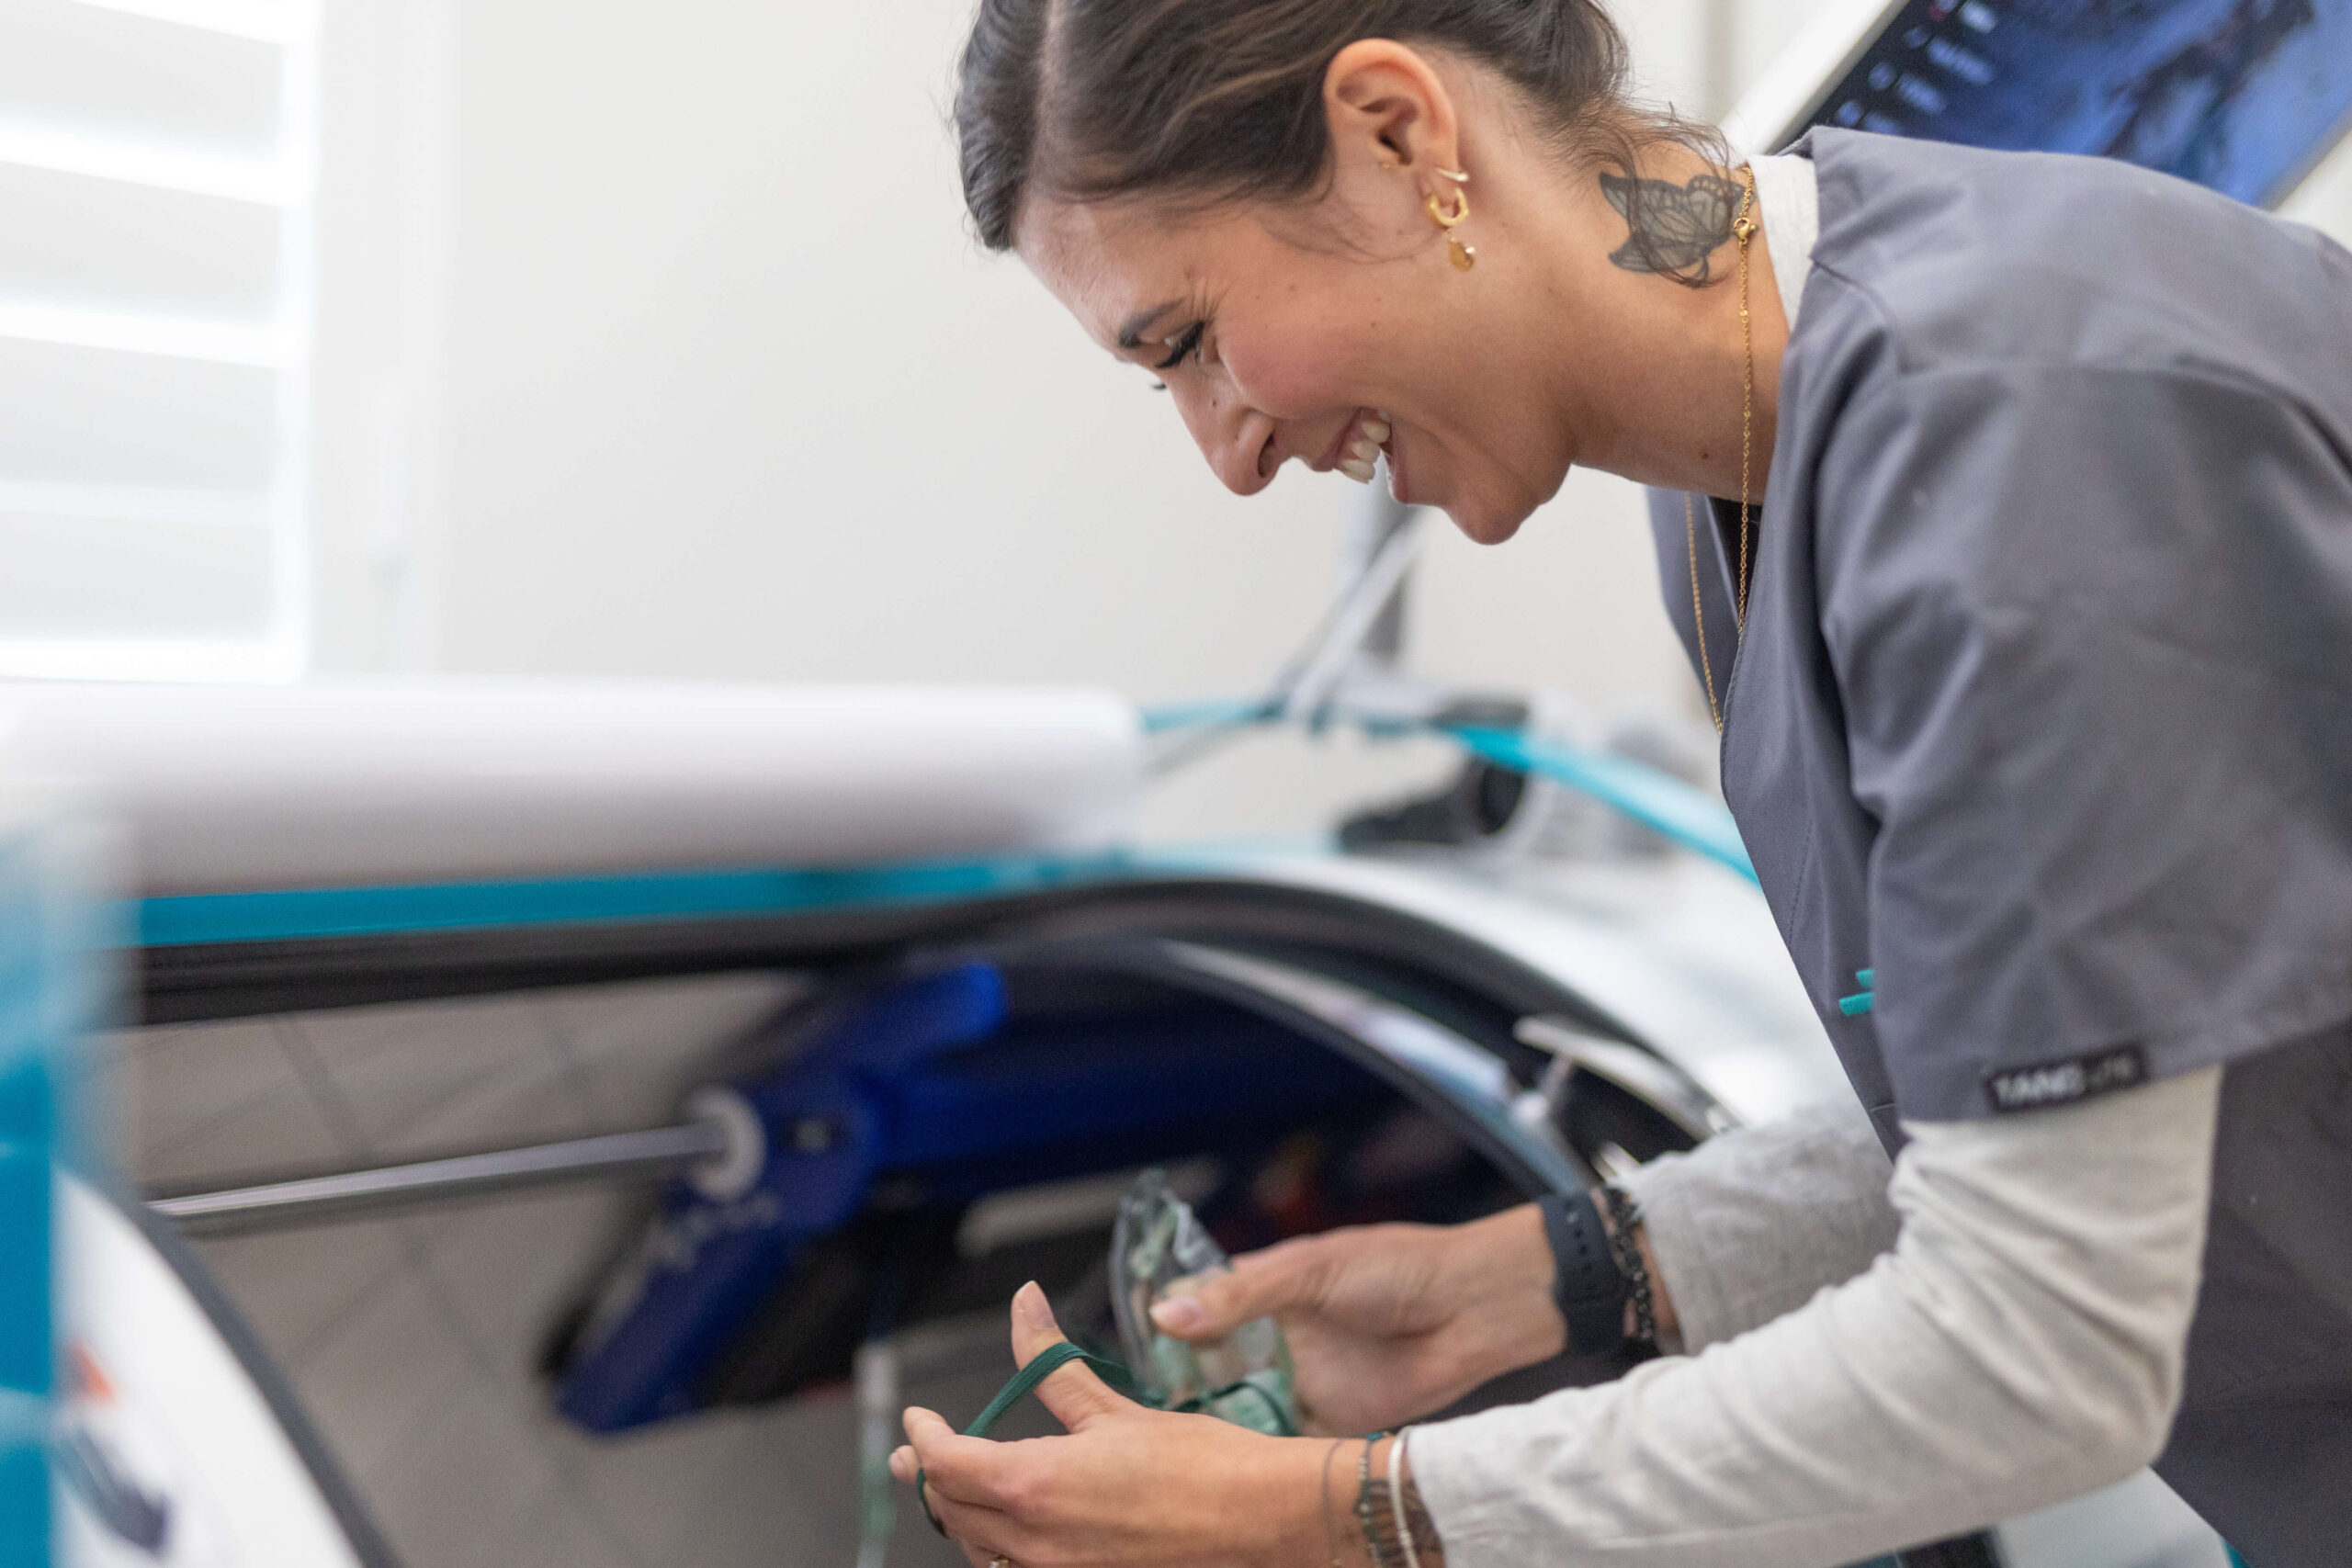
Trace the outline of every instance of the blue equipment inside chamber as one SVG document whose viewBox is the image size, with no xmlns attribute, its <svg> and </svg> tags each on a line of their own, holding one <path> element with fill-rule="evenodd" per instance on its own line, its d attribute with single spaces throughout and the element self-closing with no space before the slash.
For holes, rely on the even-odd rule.
<svg viewBox="0 0 2352 1568">
<path fill-rule="evenodd" d="M 2245 201 L 2268 206 L 2280 201 L 2352 124 L 2352 0 L 1912 0 L 1899 9 L 1824 98 L 1810 122 L 2003 149 L 2109 155 L 2194 181 Z"/>
<path fill-rule="evenodd" d="M 987 1195 L 1180 1159 L 1209 1160 L 1225 1174 L 1201 1212 L 1229 1247 L 1259 1246 L 1302 1229 L 1371 1218 L 1466 1218 L 1519 1200 L 1485 1162 L 1422 1118 L 1405 1138 L 1434 1155 L 1367 1179 L 1365 1158 L 1418 1114 L 1388 1083 L 1332 1050 L 1262 1017 L 1202 998 L 1050 983 L 1025 998 L 999 964 L 973 961 L 860 990 L 785 1031 L 781 1065 L 734 1080 L 768 1135 L 764 1167 L 746 1190 L 721 1200 L 674 1183 L 633 1263 L 620 1267 L 553 1359 L 564 1415 L 590 1431 L 617 1431 L 716 1404 L 766 1402 L 843 1377 L 857 1342 L 919 1321 L 1001 1304 L 1025 1277 L 1060 1295 L 1102 1263 L 1107 1225 L 980 1259 L 957 1245 L 961 1220 Z"/>
</svg>

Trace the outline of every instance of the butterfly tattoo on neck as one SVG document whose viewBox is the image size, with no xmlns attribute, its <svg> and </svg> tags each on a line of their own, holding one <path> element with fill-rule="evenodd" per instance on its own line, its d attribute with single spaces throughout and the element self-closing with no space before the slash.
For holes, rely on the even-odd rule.
<svg viewBox="0 0 2352 1568">
<path fill-rule="evenodd" d="M 1599 177 L 1604 195 L 1628 225 L 1629 238 L 1608 259 L 1618 267 L 1631 272 L 1666 274 L 1697 288 L 1708 282 L 1712 255 L 1732 238 L 1733 223 L 1743 190 L 1739 183 L 1711 174 L 1699 175 L 1679 186 L 1667 181 L 1602 173 Z"/>
</svg>

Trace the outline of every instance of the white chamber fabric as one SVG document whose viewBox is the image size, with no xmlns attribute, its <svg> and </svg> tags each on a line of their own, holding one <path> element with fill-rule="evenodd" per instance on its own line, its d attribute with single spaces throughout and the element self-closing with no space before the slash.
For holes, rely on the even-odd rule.
<svg viewBox="0 0 2352 1568">
<path fill-rule="evenodd" d="M 1123 835 L 1143 784 L 1143 744 L 1134 707 L 1111 693 L 1052 688 L 807 687 L 630 682 L 435 680 L 257 687 L 0 682 L 0 770 L 75 782 L 130 832 L 136 891 L 153 895 L 720 867 L 819 868 L 1103 850 Z"/>
<path fill-rule="evenodd" d="M 2125 1478 L 2159 1453 L 2177 1409 L 2205 1236 L 2221 1072 L 2210 1068 L 2072 1107 L 1984 1122 L 1910 1122 L 1888 1195 L 1902 1225 L 1894 1247 L 1857 1278 L 1821 1290 L 1803 1307 L 1699 1352 L 1649 1362 L 1620 1381 L 1419 1428 L 1410 1446 L 1414 1472 L 1453 1568 L 1520 1568 L 1532 1561 L 1668 1568 L 1819 1568 L 1984 1527 Z"/>
</svg>

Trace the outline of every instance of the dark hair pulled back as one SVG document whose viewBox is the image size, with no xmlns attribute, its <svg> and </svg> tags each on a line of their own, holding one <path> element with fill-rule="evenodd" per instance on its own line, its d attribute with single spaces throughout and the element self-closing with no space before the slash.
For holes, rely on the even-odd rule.
<svg viewBox="0 0 2352 1568">
<path fill-rule="evenodd" d="M 1317 191 L 1327 177 L 1329 151 L 1322 84 L 1330 61 L 1350 43 L 1371 37 L 1435 46 L 1489 67 L 1518 91 L 1539 130 L 1566 157 L 1631 169 L 1644 142 L 1676 141 L 1722 161 L 1713 132 L 1628 102 L 1626 45 L 1613 22 L 1594 0 L 982 0 L 961 59 L 955 114 L 966 202 L 981 242 L 994 251 L 1011 249 L 1022 204 L 1035 189 L 1081 202 L 1150 192 L 1196 200 L 1299 198 Z M 1693 284 L 1704 277 L 1645 255 L 1655 270 Z M 1632 241 L 1646 251 L 1645 226 L 1633 224 Z"/>
</svg>

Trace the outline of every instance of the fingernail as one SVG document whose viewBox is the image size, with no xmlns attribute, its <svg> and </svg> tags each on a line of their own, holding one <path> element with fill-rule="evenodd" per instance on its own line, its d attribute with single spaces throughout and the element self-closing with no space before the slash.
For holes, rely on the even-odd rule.
<svg viewBox="0 0 2352 1568">
<path fill-rule="evenodd" d="M 1197 1299 L 1186 1295 L 1166 1299 L 1153 1305 L 1149 1310 L 1153 1321 L 1161 1328 L 1171 1332 L 1189 1329 L 1198 1325 L 1204 1319 L 1204 1311 Z"/>
<path fill-rule="evenodd" d="M 1024 1285 L 1015 1297 L 1014 1305 L 1025 1325 L 1034 1330 L 1051 1331 L 1057 1327 L 1049 1303 L 1041 1288 L 1033 1280 Z"/>
</svg>

